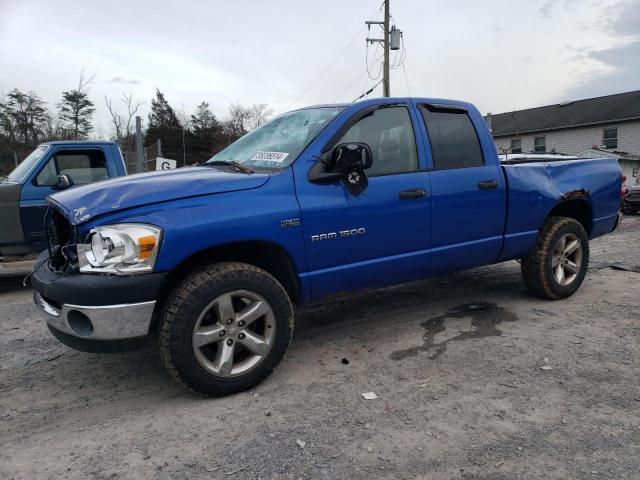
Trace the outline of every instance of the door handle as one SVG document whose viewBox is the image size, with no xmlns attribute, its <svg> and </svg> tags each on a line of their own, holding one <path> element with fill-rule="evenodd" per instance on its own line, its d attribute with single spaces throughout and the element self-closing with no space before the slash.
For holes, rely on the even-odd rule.
<svg viewBox="0 0 640 480">
<path fill-rule="evenodd" d="M 492 179 L 493 180 L 488 180 L 479 182 L 478 184 L 478 188 L 483 190 L 487 189 L 491 189 L 498 188 L 499 184 L 497 181 Z"/>
<path fill-rule="evenodd" d="M 400 192 L 399 197 L 399 198 L 403 200 L 416 199 L 420 198 L 425 197 L 427 193 L 426 192 L 425 190 L 421 188 L 416 188 L 418 189 L 413 189 L 402 191 Z"/>
</svg>

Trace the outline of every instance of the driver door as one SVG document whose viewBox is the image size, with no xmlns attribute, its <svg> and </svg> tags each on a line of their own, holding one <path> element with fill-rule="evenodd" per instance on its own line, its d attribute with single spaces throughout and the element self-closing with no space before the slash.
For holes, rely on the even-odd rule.
<svg viewBox="0 0 640 480">
<path fill-rule="evenodd" d="M 364 142 L 370 146 L 373 158 L 372 167 L 365 171 L 370 185 L 359 195 L 352 195 L 339 180 L 331 184 L 314 184 L 304 177 L 296 180 L 297 195 L 300 206 L 309 277 L 314 301 L 331 294 L 377 287 L 424 277 L 430 269 L 430 215 L 431 201 L 428 194 L 429 176 L 425 169 L 425 156 L 420 142 L 416 142 L 414 126 L 418 122 L 410 105 L 396 104 L 381 106 L 355 121 L 335 144 L 350 142 Z"/>
<path fill-rule="evenodd" d="M 22 191 L 20 205 L 20 216 L 24 234 L 27 241 L 34 250 L 38 251 L 47 247 L 46 237 L 44 229 L 44 218 L 47 208 L 46 197 L 59 191 L 54 188 L 59 174 L 67 174 L 76 186 L 83 185 L 110 177 L 109 168 L 103 149 L 67 149 L 54 149 L 50 156 L 25 184 Z"/>
</svg>

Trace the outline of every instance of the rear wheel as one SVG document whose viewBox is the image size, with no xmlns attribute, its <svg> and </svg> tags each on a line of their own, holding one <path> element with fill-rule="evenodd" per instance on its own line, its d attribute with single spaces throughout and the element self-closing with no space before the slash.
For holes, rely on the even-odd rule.
<svg viewBox="0 0 640 480">
<path fill-rule="evenodd" d="M 565 298 L 573 294 L 580 286 L 583 281 L 587 271 L 589 256 L 589 245 L 587 235 L 582 225 L 574 219 L 565 217 L 551 217 L 546 220 L 541 229 L 534 249 L 528 256 L 522 259 L 521 268 L 524 281 L 529 290 L 538 296 L 549 299 L 558 299 Z"/>
<path fill-rule="evenodd" d="M 209 266 L 189 276 L 174 289 L 164 311 L 160 333 L 160 353 L 166 369 L 182 384 L 201 393 L 215 395 L 227 395 L 253 387 L 268 375 L 281 360 L 290 341 L 293 327 L 293 309 L 287 293 L 279 282 L 265 271 L 247 264 L 235 263 L 222 263 Z"/>
</svg>

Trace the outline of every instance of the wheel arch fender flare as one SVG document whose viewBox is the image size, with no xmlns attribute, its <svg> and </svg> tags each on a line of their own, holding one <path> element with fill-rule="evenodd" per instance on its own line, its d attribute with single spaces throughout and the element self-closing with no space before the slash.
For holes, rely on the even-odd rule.
<svg viewBox="0 0 640 480">
<path fill-rule="evenodd" d="M 593 211 L 592 200 L 588 191 L 583 189 L 579 189 L 563 193 L 558 200 L 549 210 L 545 218 L 557 216 L 572 218 L 579 222 L 587 232 L 587 236 L 591 234 L 593 219 Z"/>
<path fill-rule="evenodd" d="M 159 295 L 160 300 L 168 297 L 168 292 L 186 275 L 208 264 L 220 262 L 238 262 L 250 264 L 267 272 L 279 281 L 285 289 L 293 304 L 299 303 L 301 295 L 301 286 L 295 263 L 290 255 L 283 246 L 271 241 L 261 241 L 248 241 L 234 242 L 212 246 L 196 252 L 182 260 L 170 273 L 166 279 Z M 158 311 L 163 307 L 159 301 L 157 307 L 153 325 L 157 324 Z"/>
</svg>

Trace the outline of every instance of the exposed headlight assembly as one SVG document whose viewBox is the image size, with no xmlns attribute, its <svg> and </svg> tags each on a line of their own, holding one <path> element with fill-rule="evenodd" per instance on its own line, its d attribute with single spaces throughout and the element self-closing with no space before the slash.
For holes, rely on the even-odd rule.
<svg viewBox="0 0 640 480">
<path fill-rule="evenodd" d="M 91 230 L 83 243 L 77 245 L 80 271 L 87 273 L 109 273 L 127 275 L 152 272 L 154 266 L 161 238 L 161 228 L 143 224 L 116 224 L 97 227 Z"/>
</svg>

